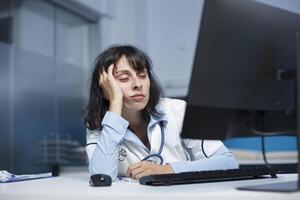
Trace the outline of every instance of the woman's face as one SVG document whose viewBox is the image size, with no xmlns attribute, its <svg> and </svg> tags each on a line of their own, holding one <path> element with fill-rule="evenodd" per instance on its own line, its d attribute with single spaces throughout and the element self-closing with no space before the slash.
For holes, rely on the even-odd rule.
<svg viewBox="0 0 300 200">
<path fill-rule="evenodd" d="M 146 106 L 148 102 L 149 98 L 150 88 L 150 80 L 146 68 L 142 72 L 138 72 L 133 69 L 129 64 L 126 57 L 122 56 L 116 65 L 114 72 L 114 76 L 123 93 L 123 111 L 128 112 L 135 112 L 143 110 Z"/>
</svg>

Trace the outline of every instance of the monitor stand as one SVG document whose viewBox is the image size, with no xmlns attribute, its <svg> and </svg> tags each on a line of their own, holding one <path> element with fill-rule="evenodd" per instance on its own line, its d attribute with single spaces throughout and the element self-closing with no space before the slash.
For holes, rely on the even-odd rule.
<svg viewBox="0 0 300 200">
<path fill-rule="evenodd" d="M 261 191 L 286 192 L 295 192 L 300 191 L 300 104 L 298 104 L 298 101 L 300 101 L 300 33 L 298 33 L 300 32 L 296 33 L 297 56 L 296 77 L 296 99 L 297 119 L 297 128 L 296 135 L 298 154 L 298 164 L 297 168 L 298 174 L 297 179 L 296 181 L 282 182 L 277 183 L 265 184 L 250 186 L 240 187 L 236 189 L 242 190 Z"/>
</svg>

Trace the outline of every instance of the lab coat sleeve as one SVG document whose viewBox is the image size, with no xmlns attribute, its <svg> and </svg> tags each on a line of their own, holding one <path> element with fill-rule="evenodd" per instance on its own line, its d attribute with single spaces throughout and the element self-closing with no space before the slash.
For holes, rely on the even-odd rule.
<svg viewBox="0 0 300 200">
<path fill-rule="evenodd" d="M 192 161 L 181 161 L 173 162 L 169 163 L 174 171 L 176 173 L 185 172 L 198 171 L 219 170 L 233 169 L 237 169 L 239 166 L 236 160 L 231 152 L 223 145 L 222 145 L 212 154 L 207 158 L 204 158 Z"/>
<path fill-rule="evenodd" d="M 105 115 L 102 121 L 102 131 L 95 131 L 87 129 L 87 144 L 86 149 L 89 161 L 89 170 L 91 174 L 95 174 L 100 173 L 110 175 L 114 181 L 118 174 L 118 164 L 119 150 L 120 144 L 123 140 L 127 129 L 129 124 L 126 120 L 117 114 L 112 112 L 108 111 Z"/>
</svg>

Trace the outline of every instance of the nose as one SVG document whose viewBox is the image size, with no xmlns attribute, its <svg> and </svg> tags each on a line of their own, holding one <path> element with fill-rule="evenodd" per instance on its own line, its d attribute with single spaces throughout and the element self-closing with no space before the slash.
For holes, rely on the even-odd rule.
<svg viewBox="0 0 300 200">
<path fill-rule="evenodd" d="M 138 77 L 134 77 L 133 82 L 133 89 L 141 89 L 142 87 L 142 82 Z"/>
</svg>

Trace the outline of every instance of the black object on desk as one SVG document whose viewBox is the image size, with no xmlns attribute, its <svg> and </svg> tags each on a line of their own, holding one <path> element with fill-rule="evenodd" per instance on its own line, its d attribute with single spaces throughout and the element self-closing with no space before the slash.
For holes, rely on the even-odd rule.
<svg viewBox="0 0 300 200">
<path fill-rule="evenodd" d="M 162 185 L 188 184 L 195 183 L 206 183 L 210 182 L 229 181 L 242 180 L 251 179 L 268 178 L 266 177 L 276 178 L 277 169 L 265 166 L 256 166 L 258 167 L 244 168 L 237 169 L 219 170 L 204 171 L 192 172 L 185 172 L 174 174 L 165 174 L 151 175 L 142 177 L 139 181 L 140 184 L 145 185 L 157 186 Z"/>
<path fill-rule="evenodd" d="M 95 174 L 90 177 L 90 182 L 89 180 L 90 185 L 96 187 L 111 186 L 112 182 L 112 180 L 110 176 L 105 174 Z"/>
</svg>

